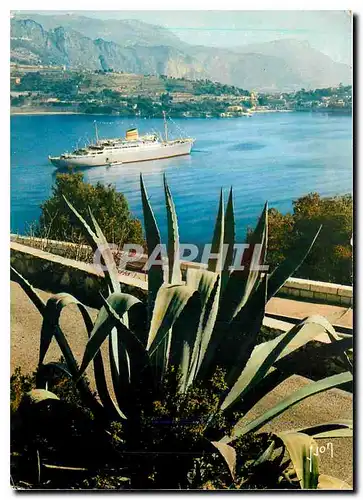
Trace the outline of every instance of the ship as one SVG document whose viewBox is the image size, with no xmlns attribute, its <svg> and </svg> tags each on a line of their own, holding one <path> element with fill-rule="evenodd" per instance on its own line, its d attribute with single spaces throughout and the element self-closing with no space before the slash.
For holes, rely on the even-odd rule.
<svg viewBox="0 0 363 500">
<path fill-rule="evenodd" d="M 59 169 L 120 165 L 120 164 L 163 159 L 186 155 L 190 154 L 195 139 L 187 137 L 169 140 L 167 122 L 164 112 L 164 138 L 156 134 L 139 135 L 137 128 L 127 130 L 125 137 L 110 139 L 99 139 L 98 134 L 97 125 L 95 121 L 96 141 L 93 143 L 69 153 L 64 153 L 59 156 L 49 156 L 49 161 Z"/>
</svg>

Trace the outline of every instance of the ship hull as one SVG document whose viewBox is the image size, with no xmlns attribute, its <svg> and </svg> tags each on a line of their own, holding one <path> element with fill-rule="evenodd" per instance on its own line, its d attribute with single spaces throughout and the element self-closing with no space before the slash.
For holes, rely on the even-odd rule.
<svg viewBox="0 0 363 500">
<path fill-rule="evenodd" d="M 67 158 L 55 157 L 48 157 L 52 164 L 58 168 L 77 167 L 75 168 L 93 167 L 124 163 L 129 163 L 154 160 L 163 159 L 190 154 L 193 143 L 192 141 L 179 143 L 150 145 L 150 147 L 130 147 L 122 149 L 108 151 L 85 156 Z"/>
</svg>

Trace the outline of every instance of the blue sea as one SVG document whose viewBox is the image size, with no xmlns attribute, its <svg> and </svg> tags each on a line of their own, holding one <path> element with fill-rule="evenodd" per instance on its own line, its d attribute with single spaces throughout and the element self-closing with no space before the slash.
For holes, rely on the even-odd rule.
<svg viewBox="0 0 363 500">
<path fill-rule="evenodd" d="M 114 184 L 119 192 L 124 193 L 135 216 L 142 217 L 138 174 L 142 173 L 163 238 L 166 234 L 166 219 L 162 178 L 162 173 L 166 174 L 176 204 L 181 242 L 201 244 L 211 241 L 221 187 L 227 198 L 229 188 L 233 185 L 238 240 L 243 242 L 247 227 L 255 224 L 266 200 L 270 206 L 286 212 L 291 210 L 293 200 L 312 191 L 325 196 L 351 193 L 353 181 L 352 123 L 351 116 L 311 113 L 263 113 L 248 117 L 221 119 L 175 119 L 169 128 L 170 135 L 179 136 L 183 133 L 196 138 L 191 156 L 132 164 L 84 169 L 84 177 L 87 182 L 94 183 Z M 164 130 L 162 119 L 125 118 L 113 116 L 66 115 L 16 115 L 11 117 L 11 231 L 24 233 L 30 223 L 37 220 L 40 214 L 40 204 L 50 196 L 57 171 L 48 161 L 48 155 L 57 155 L 84 145 L 86 141 L 94 139 L 94 120 L 96 120 L 100 137 L 112 137 L 124 135 L 126 128 L 137 127 L 141 133 Z"/>
</svg>

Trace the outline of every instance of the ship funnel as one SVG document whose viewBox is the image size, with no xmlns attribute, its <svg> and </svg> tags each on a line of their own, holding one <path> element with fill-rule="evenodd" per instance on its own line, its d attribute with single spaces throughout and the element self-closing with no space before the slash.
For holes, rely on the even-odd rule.
<svg viewBox="0 0 363 500">
<path fill-rule="evenodd" d="M 130 129 L 126 131 L 126 140 L 128 141 L 132 141 L 140 139 L 139 138 L 138 131 L 135 127 L 134 129 Z"/>
</svg>

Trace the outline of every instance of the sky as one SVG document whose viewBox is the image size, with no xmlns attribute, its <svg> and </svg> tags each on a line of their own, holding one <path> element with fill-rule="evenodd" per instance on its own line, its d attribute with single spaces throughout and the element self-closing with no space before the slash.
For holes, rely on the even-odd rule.
<svg viewBox="0 0 363 500">
<path fill-rule="evenodd" d="M 323 52 L 336 61 L 351 64 L 352 49 L 351 16 L 348 11 L 338 10 L 310 10 L 238 11 L 122 11 L 112 11 L 73 11 L 73 13 L 105 19 L 135 19 L 149 23 L 161 25 L 169 29 L 182 40 L 191 44 L 195 44 L 220 47 L 237 47 L 245 44 L 265 42 L 280 39 L 292 38 L 309 42 L 312 47 Z M 72 13 L 72 11 L 52 11 L 55 13 Z M 50 14 L 51 11 L 37 11 L 43 14 Z"/>
</svg>

